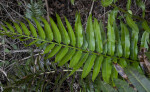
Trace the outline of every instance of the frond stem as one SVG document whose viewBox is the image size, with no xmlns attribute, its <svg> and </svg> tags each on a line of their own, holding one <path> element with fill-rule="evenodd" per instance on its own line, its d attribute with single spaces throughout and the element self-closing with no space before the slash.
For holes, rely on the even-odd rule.
<svg viewBox="0 0 150 92">
<path fill-rule="evenodd" d="M 68 45 L 67 45 L 60 43 L 50 41 L 41 39 L 40 38 L 36 38 L 25 35 L 24 35 L 17 33 L 8 32 L 0 31 L 1 33 L 8 34 L 16 35 L 28 38 L 29 39 L 37 40 L 42 41 L 48 43 L 53 43 L 53 44 L 66 47 L 78 50 L 83 51 L 83 52 L 92 54 L 99 55 L 99 56 L 102 55 L 102 56 L 107 58 L 108 57 L 119 59 L 125 59 L 127 61 L 134 62 L 138 62 L 138 60 L 134 61 L 136 60 L 130 60 L 132 59 L 122 57 L 118 57 L 114 55 L 115 56 L 110 56 L 105 54 L 94 52 L 95 51 L 84 50 L 80 48 L 75 47 Z"/>
</svg>

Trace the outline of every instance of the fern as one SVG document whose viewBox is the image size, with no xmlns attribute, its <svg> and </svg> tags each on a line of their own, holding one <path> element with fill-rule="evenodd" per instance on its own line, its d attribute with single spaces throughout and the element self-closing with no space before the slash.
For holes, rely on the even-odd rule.
<svg viewBox="0 0 150 92">
<path fill-rule="evenodd" d="M 114 79 L 115 84 L 118 89 L 119 92 L 137 92 L 135 90 L 128 85 L 129 84 L 124 81 L 119 79 Z"/>
<path fill-rule="evenodd" d="M 30 3 L 27 4 L 26 13 L 25 11 L 25 16 L 30 19 L 32 19 L 34 17 L 38 19 L 40 19 L 40 16 L 43 16 L 46 12 L 46 10 L 44 9 L 42 0 L 37 0 L 37 2 L 33 0 L 30 0 Z"/>
<path fill-rule="evenodd" d="M 139 59 L 137 59 L 138 51 L 137 41 L 140 40 L 141 42 L 141 47 L 149 48 L 148 47 L 149 38 L 148 36 L 150 31 L 149 30 L 145 30 L 146 32 L 147 33 L 144 32 L 142 39 L 138 39 L 139 29 L 136 23 L 132 20 L 131 16 L 127 16 L 126 18 L 128 26 L 122 22 L 121 23 L 121 30 L 116 29 L 118 28 L 115 22 L 117 11 L 113 10 L 108 16 L 107 34 L 104 30 L 103 26 L 101 22 L 99 24 L 97 19 L 94 19 L 94 24 L 92 20 L 92 16 L 91 14 L 88 18 L 87 24 L 86 31 L 83 30 L 81 22 L 80 13 L 76 14 L 76 19 L 75 24 L 74 31 L 67 19 L 68 18 L 65 18 L 67 29 L 66 29 L 61 20 L 58 14 L 56 14 L 57 20 L 57 25 L 54 21 L 50 16 L 50 21 L 51 25 L 49 25 L 47 21 L 43 18 L 41 18 L 41 22 L 34 18 L 33 19 L 36 25 L 36 29 L 32 24 L 27 18 L 28 23 L 28 27 L 23 23 L 22 22 L 16 23 L 12 23 L 4 22 L 4 24 L 1 24 L 2 30 L 1 28 L 0 33 L 3 35 L 7 35 L 11 37 L 15 36 L 17 38 L 21 40 L 27 40 L 32 39 L 33 41 L 27 45 L 29 45 L 29 46 L 34 44 L 38 46 L 44 45 L 48 45 L 44 49 L 45 60 L 50 58 L 55 57 L 55 62 L 58 63 L 58 66 L 62 66 L 70 61 L 69 67 L 74 69 L 73 70 L 70 75 L 71 75 L 78 69 L 83 66 L 83 69 L 82 78 L 85 78 L 93 68 L 93 76 L 92 80 L 94 81 L 97 76 L 101 68 L 103 80 L 107 83 L 110 83 L 110 79 L 112 79 L 113 67 L 112 69 L 113 62 L 122 62 L 123 60 L 122 66 L 127 66 L 126 64 L 130 65 L 131 64 L 126 62 L 135 62 Z M 148 29 L 150 28 L 143 24 L 143 29 Z M 129 32 L 129 26 L 132 33 L 130 36 Z M 44 26 L 39 25 L 42 22 Z M 147 35 L 147 37 L 143 36 Z M 128 56 L 133 56 L 131 57 Z"/>
<path fill-rule="evenodd" d="M 143 75 L 139 73 L 136 69 L 132 68 L 127 68 L 126 71 L 126 73 L 129 78 L 129 79 L 134 86 L 136 87 L 139 92 L 149 92 L 150 90 L 150 86 L 149 88 L 150 84 L 150 81 Z"/>
</svg>

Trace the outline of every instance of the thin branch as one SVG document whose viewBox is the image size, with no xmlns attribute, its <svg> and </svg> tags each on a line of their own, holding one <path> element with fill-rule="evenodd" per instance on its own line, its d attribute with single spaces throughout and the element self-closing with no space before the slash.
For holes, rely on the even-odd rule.
<svg viewBox="0 0 150 92">
<path fill-rule="evenodd" d="M 58 71 L 51 71 L 49 72 L 45 72 L 40 74 L 40 75 L 53 73 L 54 73 Z M 74 70 L 72 70 L 61 70 L 64 72 L 70 72 Z M 79 69 L 77 70 L 75 71 L 77 72 L 82 72 L 84 70 Z M 91 69 L 91 71 L 92 71 L 92 70 Z"/>
<path fill-rule="evenodd" d="M 4 8 L 3 4 L 0 3 L 0 4 L 3 8 L 13 21 L 14 21 L 14 20 L 7 10 L 6 8 L 5 10 L 5 6 Z"/>
<path fill-rule="evenodd" d="M 105 13 L 106 15 L 105 10 L 105 6 L 104 8 L 104 12 L 103 23 L 105 26 Z"/>
<path fill-rule="evenodd" d="M 4 46 L 3 44 L 3 48 L 4 54 L 3 61 L 5 61 L 5 57 L 6 53 L 5 52 L 5 47 L 6 49 L 5 45 Z M 3 36 L 3 37 L 4 45 L 5 43 L 5 36 Z M 4 67 L 4 62 L 3 65 Z"/>
<path fill-rule="evenodd" d="M 10 69 L 9 70 L 7 69 L 12 66 L 17 63 L 15 62 L 11 64 L 5 68 L 5 70 L 6 68 L 8 72 Z M 24 58 L 20 60 L 19 61 L 19 62 L 22 61 L 26 60 L 32 57 L 32 56 L 29 56 Z M 44 53 L 42 52 L 34 55 L 32 55 L 35 57 Z"/>
<path fill-rule="evenodd" d="M 91 7 L 89 14 L 89 16 L 92 12 L 94 4 L 94 0 L 93 1 Z"/>
<path fill-rule="evenodd" d="M 32 57 L 33 56 L 29 56 L 27 57 L 26 57 L 18 61 L 23 61 Z M 42 53 L 44 52 L 33 55 L 34 57 L 39 55 L 42 54 L 44 54 Z"/>
<path fill-rule="evenodd" d="M 0 73 L 1 71 L 9 82 L 8 76 L 7 78 L 7 73 L 2 69 L 0 67 Z"/>
<path fill-rule="evenodd" d="M 50 24 L 49 14 L 49 10 L 48 1 L 46 0 L 45 1 L 47 13 L 47 20 Z"/>
<path fill-rule="evenodd" d="M 24 50 L 11 50 L 7 53 L 11 54 L 10 53 L 12 54 L 15 53 L 21 53 L 30 52 L 33 50 L 30 49 L 26 49 Z M 43 51 L 39 49 L 36 49 L 32 51 L 35 52 L 43 52 Z M 3 52 L 5 51 L 0 51 Z"/>
</svg>

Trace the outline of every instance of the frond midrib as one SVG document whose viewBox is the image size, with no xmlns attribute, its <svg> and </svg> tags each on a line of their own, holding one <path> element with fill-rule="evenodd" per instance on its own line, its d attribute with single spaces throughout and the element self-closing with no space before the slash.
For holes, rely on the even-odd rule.
<svg viewBox="0 0 150 92">
<path fill-rule="evenodd" d="M 118 57 L 114 55 L 114 56 L 107 55 L 102 53 L 97 53 L 93 51 L 90 51 L 79 48 L 73 46 L 67 45 L 60 43 L 50 41 L 41 39 L 39 38 L 32 37 L 18 33 L 8 32 L 7 30 L 7 32 L 0 30 L 1 33 L 8 34 L 12 34 L 13 35 L 25 37 L 30 39 L 42 41 L 48 43 L 52 44 L 52 43 L 56 45 L 57 45 L 61 46 L 59 45 L 66 47 L 74 49 L 79 50 L 83 52 L 95 55 L 99 56 L 102 55 L 102 56 L 107 58 L 108 57 L 119 59 L 124 59 L 131 62 L 138 62 L 138 60 L 132 60 L 128 58 L 122 57 Z"/>
</svg>

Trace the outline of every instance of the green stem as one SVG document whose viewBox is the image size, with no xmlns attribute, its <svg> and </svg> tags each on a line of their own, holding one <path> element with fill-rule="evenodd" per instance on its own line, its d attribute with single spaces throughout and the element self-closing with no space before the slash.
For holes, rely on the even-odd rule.
<svg viewBox="0 0 150 92">
<path fill-rule="evenodd" d="M 16 33 L 9 32 L 5 32 L 0 30 L 0 32 L 6 34 L 10 34 L 24 37 L 31 39 L 36 40 L 42 41 L 48 43 L 53 43 L 53 44 L 66 47 L 71 48 L 82 51 L 82 52 L 94 54 L 99 56 L 102 55 L 102 56 L 107 58 L 108 57 L 119 59 L 125 59 L 126 61 L 135 62 L 139 62 L 136 60 L 137 61 L 129 59 L 123 57 L 111 56 L 100 53 L 92 52 L 94 51 L 83 50 L 83 49 L 71 46 L 60 43 L 52 42 L 45 40 L 37 38 L 31 37 L 29 36 Z"/>
</svg>

